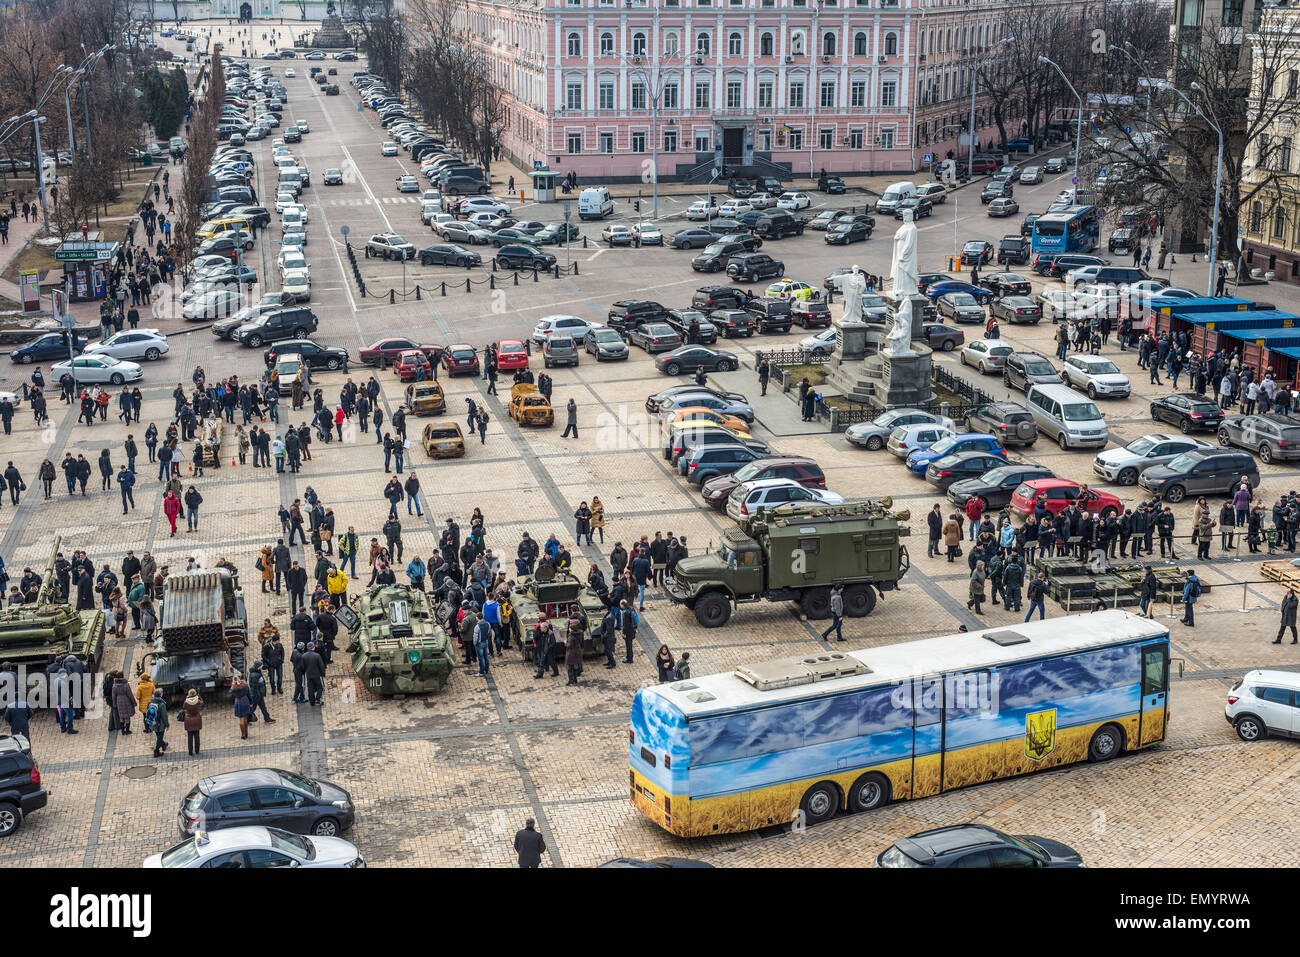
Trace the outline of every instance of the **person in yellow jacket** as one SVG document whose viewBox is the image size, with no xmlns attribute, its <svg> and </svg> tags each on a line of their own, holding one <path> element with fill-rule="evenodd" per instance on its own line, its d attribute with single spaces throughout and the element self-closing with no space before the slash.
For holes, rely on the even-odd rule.
<svg viewBox="0 0 1300 957">
<path fill-rule="evenodd" d="M 153 697 L 155 686 L 150 675 L 147 672 L 140 677 L 136 692 L 136 697 L 139 711 L 143 716 L 146 712 L 150 701 Z"/>
<path fill-rule="evenodd" d="M 330 598 L 331 606 L 336 609 L 346 602 L 346 594 L 349 578 L 341 569 L 331 568 L 327 575 L 326 588 Z"/>
<path fill-rule="evenodd" d="M 600 541 L 603 545 L 604 539 L 605 515 L 603 504 L 598 496 L 593 496 L 590 503 L 590 507 L 591 515 L 589 524 L 592 529 L 597 531 L 599 535 Z"/>
</svg>

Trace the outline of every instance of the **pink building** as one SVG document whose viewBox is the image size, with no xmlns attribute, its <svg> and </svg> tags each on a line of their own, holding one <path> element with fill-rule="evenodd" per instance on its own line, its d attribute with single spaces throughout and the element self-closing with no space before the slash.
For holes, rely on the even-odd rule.
<svg viewBox="0 0 1300 957">
<path fill-rule="evenodd" d="M 926 152 L 937 159 L 958 146 L 959 124 L 968 115 L 971 60 L 996 42 L 999 16 L 1010 0 L 467 0 L 467 30 L 489 54 L 508 97 L 509 119 L 503 150 L 526 169 L 536 162 L 556 171 L 609 181 L 647 179 L 654 166 L 662 180 L 689 177 L 702 182 L 715 163 L 764 173 L 772 162 L 795 174 L 904 172 L 923 167 Z M 982 144 L 993 138 L 980 107 L 976 133 Z"/>
</svg>

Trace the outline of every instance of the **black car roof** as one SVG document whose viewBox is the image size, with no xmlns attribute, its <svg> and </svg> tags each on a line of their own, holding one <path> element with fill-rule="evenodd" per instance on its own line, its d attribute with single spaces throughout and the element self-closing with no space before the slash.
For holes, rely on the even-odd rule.
<svg viewBox="0 0 1300 957">
<path fill-rule="evenodd" d="M 282 785 L 286 783 L 278 769 L 260 768 L 262 769 L 247 769 L 227 772 L 203 778 L 198 784 L 199 789 L 210 795 L 224 793 L 232 790 L 253 787 Z"/>
</svg>

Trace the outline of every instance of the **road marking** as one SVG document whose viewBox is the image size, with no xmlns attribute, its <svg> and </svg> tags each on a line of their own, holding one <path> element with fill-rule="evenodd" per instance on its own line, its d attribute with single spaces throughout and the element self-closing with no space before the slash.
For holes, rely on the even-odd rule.
<svg viewBox="0 0 1300 957">
<path fill-rule="evenodd" d="M 590 262 L 602 254 L 603 252 L 607 251 L 606 248 L 598 248 L 591 256 L 587 257 L 585 261 Z"/>
</svg>

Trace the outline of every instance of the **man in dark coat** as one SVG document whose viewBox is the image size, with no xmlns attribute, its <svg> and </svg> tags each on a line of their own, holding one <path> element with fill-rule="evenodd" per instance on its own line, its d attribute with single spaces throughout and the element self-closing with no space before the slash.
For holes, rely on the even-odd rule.
<svg viewBox="0 0 1300 957">
<path fill-rule="evenodd" d="M 77 597 L 76 610 L 94 610 L 94 583 L 89 571 L 84 569 L 77 580 Z"/>
<path fill-rule="evenodd" d="M 302 655 L 302 665 L 307 691 L 307 703 L 312 706 L 321 706 L 323 702 L 324 680 L 326 667 L 323 659 L 316 646 L 309 646 L 308 650 Z"/>
<path fill-rule="evenodd" d="M 939 545 L 942 535 L 943 519 L 941 505 L 936 503 L 927 517 L 928 535 L 927 557 L 939 557 Z"/>
<path fill-rule="evenodd" d="M 544 619 L 534 628 L 534 651 L 537 668 L 535 680 L 541 679 L 547 667 L 550 667 L 552 676 L 558 676 L 558 665 L 556 659 L 556 636 L 553 628 L 549 620 Z"/>
<path fill-rule="evenodd" d="M 294 684 L 294 693 L 291 700 L 295 703 L 306 703 L 304 686 L 303 665 L 302 660 L 306 647 L 305 643 L 297 643 L 291 655 L 291 662 Z"/>
<path fill-rule="evenodd" d="M 297 561 L 293 561 L 291 568 L 286 576 L 291 598 L 291 613 L 301 610 L 305 604 L 305 590 L 308 580 L 306 569 L 302 568 Z"/>
<path fill-rule="evenodd" d="M 535 869 L 540 866 L 541 856 L 547 849 L 544 839 L 535 829 L 535 820 L 530 818 L 525 821 L 525 827 L 517 832 L 514 838 L 513 845 L 518 854 L 519 868 L 524 869 Z"/>
</svg>

